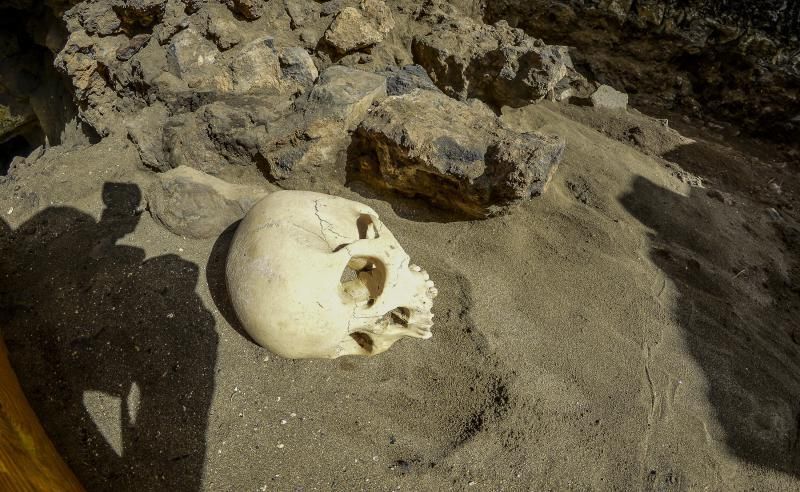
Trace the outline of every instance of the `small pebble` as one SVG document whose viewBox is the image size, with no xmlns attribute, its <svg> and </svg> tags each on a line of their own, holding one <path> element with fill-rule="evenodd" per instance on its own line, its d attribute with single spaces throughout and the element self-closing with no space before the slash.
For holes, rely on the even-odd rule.
<svg viewBox="0 0 800 492">
<path fill-rule="evenodd" d="M 284 444 L 281 443 L 277 445 L 278 450 L 279 449 L 283 449 L 284 448 Z"/>
</svg>

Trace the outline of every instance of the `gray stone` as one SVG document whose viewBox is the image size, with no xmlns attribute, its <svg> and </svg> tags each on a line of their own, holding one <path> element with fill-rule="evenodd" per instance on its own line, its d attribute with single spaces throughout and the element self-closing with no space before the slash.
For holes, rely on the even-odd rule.
<svg viewBox="0 0 800 492">
<path fill-rule="evenodd" d="M 168 230 L 177 235 L 197 239 L 216 237 L 222 233 L 228 226 L 241 219 L 254 204 L 269 192 L 257 187 L 231 184 L 192 168 L 182 166 L 158 175 L 156 181 L 147 191 L 148 208 L 153 218 Z"/>
<path fill-rule="evenodd" d="M 313 60 L 307 51 L 300 47 L 290 47 L 279 50 L 279 60 L 283 77 L 292 80 L 305 87 L 313 85 L 317 79 L 319 74 L 316 66 Z"/>
<path fill-rule="evenodd" d="M 484 105 L 461 103 L 439 92 L 417 90 L 405 95 L 389 97 L 372 110 L 354 132 L 347 179 L 365 182 L 376 188 L 392 190 L 413 196 L 423 196 L 439 206 L 459 212 L 467 217 L 480 218 L 506 213 L 514 205 L 544 192 L 563 155 L 564 141 L 558 137 L 532 133 L 518 133 L 509 129 Z"/>
<path fill-rule="evenodd" d="M 541 100 L 553 91 L 559 81 L 563 79 L 572 63 L 566 47 L 545 45 L 542 41 L 529 36 L 519 29 L 510 28 L 505 22 L 499 22 L 493 26 L 485 25 L 456 13 L 440 13 L 446 20 L 435 27 L 429 34 L 414 37 L 412 50 L 415 62 L 423 66 L 440 89 L 456 99 L 478 98 L 496 107 L 507 106 L 519 107 Z"/>
<path fill-rule="evenodd" d="M 321 73 L 318 82 L 309 94 L 307 110 L 314 113 L 319 117 L 330 118 L 342 121 L 346 129 L 352 130 L 366 115 L 368 110 L 374 101 L 380 100 L 386 96 L 386 78 L 381 75 L 343 66 L 335 65 L 328 68 Z"/>
<path fill-rule="evenodd" d="M 164 106 L 156 104 L 143 109 L 134 117 L 126 120 L 126 126 L 128 133 L 128 137 L 135 145 L 143 165 L 154 170 L 163 171 L 170 169 L 169 163 L 163 148 L 163 126 L 169 114 Z"/>
<path fill-rule="evenodd" d="M 394 27 L 394 21 L 389 9 L 382 0 L 362 0 L 360 8 L 346 7 L 339 12 L 325 34 L 325 40 L 340 54 L 346 54 L 366 48 L 382 42 L 385 37 Z"/>
<path fill-rule="evenodd" d="M 259 18 L 263 15 L 265 7 L 265 0 L 224 0 L 224 2 L 231 11 L 243 17 L 248 20 L 255 20 Z"/>
<path fill-rule="evenodd" d="M 439 89 L 433 82 L 423 68 L 419 65 L 408 65 L 401 68 L 392 67 L 382 74 L 386 76 L 387 95 L 399 95 L 406 94 L 416 89 L 439 91 Z"/>
<path fill-rule="evenodd" d="M 188 28 L 175 35 L 171 40 L 167 48 L 167 61 L 170 72 L 186 82 L 190 88 L 211 88 L 219 85 L 219 81 L 224 75 L 216 63 L 220 53 L 216 47 L 193 28 Z"/>
<path fill-rule="evenodd" d="M 233 87 L 233 91 L 239 93 L 245 93 L 257 90 L 269 90 L 278 91 L 283 88 L 281 67 L 278 56 L 275 50 L 272 37 L 266 36 L 244 45 L 236 54 L 229 66 L 231 71 Z"/>
<path fill-rule="evenodd" d="M 590 98 L 593 106 L 600 108 L 618 110 L 624 110 L 627 108 L 628 98 L 628 94 L 615 90 L 614 88 L 607 85 L 600 85 Z"/>
<path fill-rule="evenodd" d="M 110 4 L 105 2 L 84 2 L 76 7 L 80 23 L 88 33 L 106 36 L 121 32 L 122 23 Z"/>
<path fill-rule="evenodd" d="M 242 42 L 241 28 L 231 14 L 223 6 L 216 4 L 211 4 L 207 13 L 207 17 L 206 22 L 208 35 L 215 43 L 220 50 L 227 50 Z"/>
</svg>

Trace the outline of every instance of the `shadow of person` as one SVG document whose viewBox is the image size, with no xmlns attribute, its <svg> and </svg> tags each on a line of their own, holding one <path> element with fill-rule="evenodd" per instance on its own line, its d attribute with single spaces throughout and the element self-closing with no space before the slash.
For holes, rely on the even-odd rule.
<svg viewBox="0 0 800 492">
<path fill-rule="evenodd" d="M 683 331 L 683 337 L 692 356 L 705 374 L 709 388 L 708 397 L 724 434 L 724 443 L 739 459 L 800 477 L 800 338 L 793 340 L 800 297 L 790 293 L 784 281 L 777 281 L 779 268 L 769 251 L 759 249 L 765 237 L 723 215 L 709 213 L 709 199 L 697 188 L 687 198 L 661 187 L 642 177 L 637 177 L 631 191 L 619 199 L 624 207 L 641 222 L 655 231 L 650 239 L 650 258 L 673 282 L 678 292 L 674 313 Z M 742 261 L 753 275 L 744 277 Z"/>
<path fill-rule="evenodd" d="M 86 214 L 69 207 L 49 207 L 14 230 L 0 228 L 0 320 L 13 365 L 22 386 L 46 431 L 82 483 L 90 490 L 197 490 L 201 483 L 205 453 L 206 427 L 213 391 L 213 377 L 218 339 L 213 318 L 195 291 L 200 268 L 172 254 L 147 259 L 143 249 L 116 243 L 136 228 L 139 218 L 135 213 L 142 196 L 137 185 L 105 183 L 102 195 L 105 207 L 98 222 Z"/>
</svg>

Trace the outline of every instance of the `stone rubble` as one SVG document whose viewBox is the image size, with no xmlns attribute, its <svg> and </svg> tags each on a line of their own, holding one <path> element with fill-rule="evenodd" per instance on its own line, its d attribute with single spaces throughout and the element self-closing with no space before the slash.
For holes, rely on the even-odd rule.
<svg viewBox="0 0 800 492">
<path fill-rule="evenodd" d="M 377 188 L 425 198 L 430 203 L 470 217 L 486 217 L 510 211 L 512 205 L 543 193 L 563 153 L 565 142 L 554 136 L 518 133 L 502 126 L 495 113 L 503 106 L 522 106 L 548 98 L 561 101 L 605 93 L 575 71 L 567 47 L 549 45 L 501 22 L 487 26 L 440 0 L 415 5 L 379 0 L 335 0 L 321 3 L 310 0 L 98 0 L 77 3 L 63 12 L 67 32 L 58 46 L 54 66 L 69 80 L 79 122 L 102 138 L 122 133 L 137 151 L 143 168 L 165 174 L 176 168 L 221 176 L 229 166 L 253 166 L 268 180 L 288 188 L 308 188 L 323 175 L 341 181 L 358 178 Z M 620 99 L 619 93 L 610 93 L 596 106 Z M 164 203 L 174 204 L 181 193 Z M 175 221 L 159 219 L 165 226 Z"/>
</svg>

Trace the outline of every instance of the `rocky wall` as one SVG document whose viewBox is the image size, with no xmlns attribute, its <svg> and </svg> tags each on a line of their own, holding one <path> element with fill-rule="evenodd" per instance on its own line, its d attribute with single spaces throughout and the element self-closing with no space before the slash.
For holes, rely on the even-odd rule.
<svg viewBox="0 0 800 492">
<path fill-rule="evenodd" d="M 502 19 L 549 43 L 572 45 L 574 62 L 584 74 L 624 90 L 630 94 L 634 105 L 657 111 L 673 110 L 686 113 L 691 118 L 733 123 L 756 135 L 782 140 L 797 139 L 800 129 L 800 0 L 770 0 L 759 2 L 740 0 L 532 0 L 493 0 L 484 4 L 484 19 L 490 23 Z"/>
</svg>

